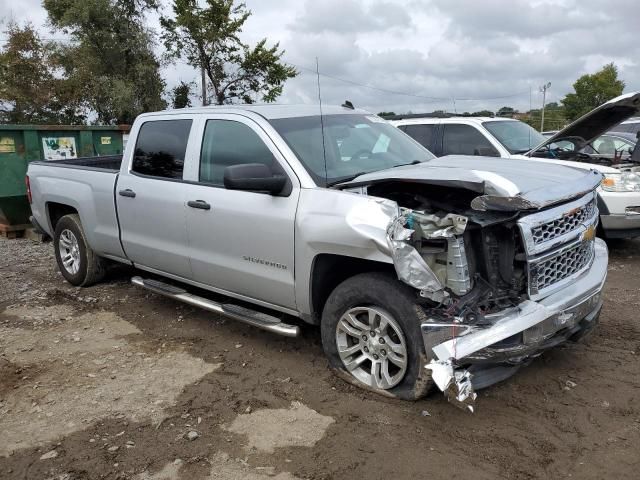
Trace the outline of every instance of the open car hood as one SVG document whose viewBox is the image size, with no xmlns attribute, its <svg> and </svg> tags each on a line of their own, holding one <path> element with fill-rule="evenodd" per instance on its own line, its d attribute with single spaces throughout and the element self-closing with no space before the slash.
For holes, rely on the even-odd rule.
<svg viewBox="0 0 640 480">
<path fill-rule="evenodd" d="M 589 144 L 598 137 L 620 123 L 629 118 L 640 114 L 640 92 L 632 92 L 615 98 L 601 105 L 583 116 L 549 138 L 544 142 L 525 154 L 532 157 L 534 153 L 556 142 L 569 138 L 578 145 L 578 150 Z"/>
<path fill-rule="evenodd" d="M 538 161 L 471 156 L 447 156 L 434 159 L 418 164 L 382 170 L 358 176 L 354 179 L 336 186 L 336 188 L 345 189 L 372 185 L 388 182 L 421 183 L 427 185 L 437 185 L 463 189 L 479 193 L 470 206 L 476 210 L 516 211 L 538 209 L 564 202 L 585 194 L 595 189 L 602 179 L 602 175 L 594 170 L 576 169 L 562 165 L 549 163 L 542 169 Z"/>
</svg>

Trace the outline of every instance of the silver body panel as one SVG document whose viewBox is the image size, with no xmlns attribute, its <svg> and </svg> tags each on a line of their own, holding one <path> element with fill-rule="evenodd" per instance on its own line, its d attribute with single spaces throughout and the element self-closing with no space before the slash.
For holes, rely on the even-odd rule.
<svg viewBox="0 0 640 480">
<path fill-rule="evenodd" d="M 130 189 L 137 193 L 135 198 L 123 197 L 116 192 L 116 197 L 122 244 L 128 258 L 136 263 L 191 279 L 192 273 L 187 249 L 188 241 L 186 222 L 185 187 L 183 183 L 131 175 L 121 175 L 118 182 L 117 190 Z"/>
<path fill-rule="evenodd" d="M 53 236 L 53 228 L 47 210 L 47 203 L 57 203 L 70 206 L 77 210 L 81 218 L 86 235 L 93 249 L 100 255 L 108 255 L 118 258 L 125 258 L 119 239 L 119 227 L 116 218 L 116 209 L 114 199 L 114 190 L 117 174 L 105 171 L 97 171 L 66 168 L 51 168 L 42 163 L 29 164 L 28 170 L 32 195 L 34 200 L 31 206 L 33 215 L 46 233 Z"/>
<path fill-rule="evenodd" d="M 180 250 L 188 252 L 194 281 L 291 309 L 295 309 L 294 226 L 300 193 L 300 182 L 294 171 L 288 164 L 276 144 L 255 119 L 236 114 L 214 112 L 201 115 L 192 130 L 192 136 L 198 139 L 202 138 L 207 120 L 227 120 L 239 122 L 252 128 L 268 148 L 285 171 L 293 185 L 291 193 L 287 197 L 273 196 L 265 193 L 231 190 L 212 185 L 198 184 L 199 174 L 198 170 L 200 151 L 196 152 L 194 161 L 189 162 L 189 168 L 184 179 L 195 183 L 184 184 L 185 202 L 192 200 L 203 200 L 211 205 L 211 210 L 202 210 L 187 208 L 185 212 L 188 238 Z"/>
</svg>

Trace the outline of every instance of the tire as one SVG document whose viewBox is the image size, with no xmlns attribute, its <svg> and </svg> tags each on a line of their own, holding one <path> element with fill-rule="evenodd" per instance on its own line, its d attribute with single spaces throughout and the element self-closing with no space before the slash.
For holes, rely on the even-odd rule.
<svg viewBox="0 0 640 480">
<path fill-rule="evenodd" d="M 427 361 L 420 330 L 419 309 L 416 299 L 416 292 L 398 281 L 395 277 L 381 273 L 368 273 L 354 276 L 344 281 L 330 294 L 323 311 L 321 323 L 322 344 L 332 369 L 342 378 L 358 386 L 377 393 L 405 400 L 416 400 L 426 395 L 432 385 L 430 373 L 424 367 Z M 373 336 L 365 331 L 372 323 L 375 327 Z M 380 328 L 386 323 L 386 328 Z"/>
<path fill-rule="evenodd" d="M 105 260 L 96 255 L 88 244 L 78 214 L 70 214 L 64 216 L 57 222 L 54 234 L 54 251 L 59 269 L 66 280 L 74 286 L 86 287 L 98 283 L 105 275 Z"/>
</svg>

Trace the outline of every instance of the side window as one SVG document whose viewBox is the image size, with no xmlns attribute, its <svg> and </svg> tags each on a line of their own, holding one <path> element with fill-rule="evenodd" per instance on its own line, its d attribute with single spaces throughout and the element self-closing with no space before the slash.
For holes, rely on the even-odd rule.
<svg viewBox="0 0 640 480">
<path fill-rule="evenodd" d="M 603 154 L 611 154 L 611 155 L 615 154 L 616 148 L 615 140 L 611 137 L 607 136 L 601 136 L 593 142 L 593 147 L 598 153 Z"/>
<path fill-rule="evenodd" d="M 633 150 L 634 146 L 632 143 L 619 139 L 614 139 L 614 142 L 615 148 L 618 152 L 622 151 L 623 152 L 628 152 L 629 150 Z"/>
<path fill-rule="evenodd" d="M 224 182 L 224 171 L 228 166 L 260 163 L 268 166 L 275 172 L 282 172 L 272 153 L 255 131 L 248 126 L 240 122 L 224 120 L 209 120 L 206 125 L 201 152 L 199 178 L 201 182 L 222 186 Z"/>
<path fill-rule="evenodd" d="M 139 132 L 134 153 L 132 171 L 141 174 L 161 178 L 178 179 L 182 178 L 183 169 L 187 144 L 192 122 L 191 120 L 163 120 L 159 121 L 149 121 L 143 124 Z"/>
<path fill-rule="evenodd" d="M 410 136 L 417 141 L 427 149 L 432 149 L 433 141 L 437 127 L 437 125 L 433 124 L 423 124 L 421 125 L 406 125 L 404 131 Z"/>
<path fill-rule="evenodd" d="M 492 156 L 499 156 L 499 153 L 484 135 L 475 128 L 469 125 L 457 124 L 445 124 L 443 138 L 443 155 L 469 155 Z"/>
</svg>

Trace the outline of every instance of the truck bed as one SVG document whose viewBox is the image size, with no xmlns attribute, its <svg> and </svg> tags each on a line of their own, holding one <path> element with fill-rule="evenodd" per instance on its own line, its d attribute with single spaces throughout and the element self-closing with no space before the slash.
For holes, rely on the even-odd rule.
<svg viewBox="0 0 640 480">
<path fill-rule="evenodd" d="M 110 171 L 117 173 L 120 169 L 123 157 L 122 155 L 113 155 L 109 156 L 102 156 L 82 157 L 74 159 L 69 159 L 45 161 L 30 162 L 49 166 L 54 166 L 80 169 L 103 170 Z"/>
</svg>

